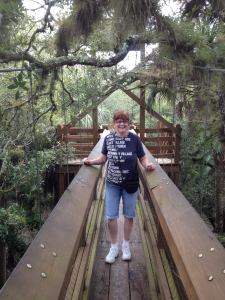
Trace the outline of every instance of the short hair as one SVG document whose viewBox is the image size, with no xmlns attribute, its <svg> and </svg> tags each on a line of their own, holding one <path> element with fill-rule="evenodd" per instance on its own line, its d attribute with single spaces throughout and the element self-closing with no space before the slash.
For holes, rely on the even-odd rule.
<svg viewBox="0 0 225 300">
<path fill-rule="evenodd" d="M 119 110 L 117 111 L 116 111 L 113 117 L 113 120 L 114 122 L 119 119 L 124 120 L 128 120 L 129 122 L 130 116 L 129 112 L 128 112 L 124 110 Z"/>
</svg>

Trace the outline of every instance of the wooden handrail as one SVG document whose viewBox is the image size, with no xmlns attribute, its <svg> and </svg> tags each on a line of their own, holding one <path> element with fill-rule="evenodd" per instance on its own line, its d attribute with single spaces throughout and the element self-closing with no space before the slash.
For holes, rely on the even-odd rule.
<svg viewBox="0 0 225 300">
<path fill-rule="evenodd" d="M 72 182 L 66 190 L 56 206 L 42 227 L 15 269 L 3 287 L 0 293 L 0 299 L 4 300 L 8 299 L 13 300 L 28 300 L 32 299 L 43 300 L 54 300 L 61 299 L 65 292 L 68 284 L 72 266 L 79 250 L 82 245 L 84 245 L 85 231 L 90 208 L 94 200 L 96 200 L 96 188 L 99 188 L 99 177 L 101 173 L 102 167 L 98 166 L 82 166 Z M 100 140 L 89 156 L 93 159 L 99 156 L 102 148 L 103 139 Z M 85 268 L 86 261 L 84 262 L 83 275 L 79 282 L 84 282 Z M 89 249 L 91 243 L 89 240 Z M 83 291 L 81 285 L 79 288 Z M 86 250 L 86 255 L 89 256 Z"/>
<path fill-rule="evenodd" d="M 147 203 L 153 218 L 146 214 L 146 227 L 149 232 L 150 237 L 155 230 L 154 238 L 156 239 L 157 246 L 153 241 L 152 250 L 156 252 L 155 257 L 160 253 L 162 260 L 166 258 L 170 273 L 177 279 L 174 282 L 175 286 L 179 281 L 182 286 L 176 288 L 185 291 L 179 299 L 196 299 L 203 300 L 207 299 L 220 300 L 224 298 L 225 292 L 225 283 L 224 285 L 225 276 L 224 272 L 225 266 L 225 249 L 217 239 L 213 233 L 172 181 L 154 159 L 145 147 L 148 159 L 154 162 L 156 170 L 152 172 L 145 171 L 140 166 L 140 173 L 145 190 L 141 194 L 149 194 L 143 203 Z M 163 289 L 164 284 L 161 280 L 159 273 L 158 280 L 161 283 L 160 288 Z M 161 290 L 161 295 L 165 294 L 165 290 Z M 149 226 L 154 218 L 154 225 Z M 145 214 L 147 210 L 145 206 L 144 210 Z"/>
</svg>

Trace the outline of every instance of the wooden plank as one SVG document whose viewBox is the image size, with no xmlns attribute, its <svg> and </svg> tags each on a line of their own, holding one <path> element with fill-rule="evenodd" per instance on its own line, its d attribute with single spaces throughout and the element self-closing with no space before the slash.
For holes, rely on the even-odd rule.
<svg viewBox="0 0 225 300">
<path fill-rule="evenodd" d="M 76 154 L 76 158 L 83 160 L 82 159 L 89 156 L 90 151 L 77 151 Z"/>
<path fill-rule="evenodd" d="M 71 143 L 71 146 L 75 148 L 76 150 L 75 154 L 77 155 L 77 152 L 80 151 L 89 151 L 89 153 L 91 152 L 94 147 L 93 143 L 87 144 L 89 143 Z"/>
<path fill-rule="evenodd" d="M 54 300 L 61 299 L 65 291 L 66 286 L 71 267 L 79 247 L 92 199 L 93 193 L 93 187 L 96 183 L 97 177 L 100 171 L 100 166 L 83 166 L 67 189 L 39 232 L 36 237 L 0 292 L 0 296 L 1 300 L 9 299 L 12 300 Z M 94 158 L 99 156 L 102 146 L 103 138 L 89 155 Z M 27 263 L 31 265 L 31 269 L 27 267 Z M 42 277 L 42 273 L 46 273 L 46 277 Z M 55 251 L 56 256 L 52 255 Z M 40 245 L 44 245 L 43 249 Z"/>
<path fill-rule="evenodd" d="M 76 284 L 73 293 L 72 300 L 79 300 L 83 298 L 84 287 L 86 274 L 86 271 L 89 260 L 92 245 L 94 238 L 94 229 L 96 225 L 97 219 L 97 214 L 99 211 L 99 205 L 100 201 L 96 200 L 95 199 L 92 203 L 92 205 L 96 207 L 93 208 L 94 210 L 90 226 L 83 253 L 82 258 L 82 262 L 81 262 L 78 274 L 76 281 Z M 70 281 L 73 281 L 73 277 L 72 280 Z"/>
<path fill-rule="evenodd" d="M 88 134 L 93 134 L 93 128 L 91 127 L 87 128 L 89 127 L 71 127 L 68 132 L 70 134 L 82 134 L 80 133 L 85 134 L 83 133 L 90 135 Z M 105 130 L 102 128 L 97 128 L 97 130 L 99 134 L 103 132 Z"/>
<path fill-rule="evenodd" d="M 165 127 L 163 128 L 145 128 L 145 133 L 158 134 L 162 132 L 166 133 L 167 132 L 171 132 L 171 129 Z M 137 132 L 135 133 L 140 133 L 140 132 L 139 128 L 137 128 L 133 129 Z"/>
<path fill-rule="evenodd" d="M 143 250 L 142 243 L 138 243 L 132 242 L 131 244 L 130 242 L 130 247 L 132 255 L 132 259 L 129 263 L 129 279 L 131 300 L 148 300 L 152 299 L 149 287 L 148 277 L 145 275 L 147 274 L 145 258 L 143 254 Z"/>
<path fill-rule="evenodd" d="M 155 237 L 153 231 L 148 213 L 149 213 L 149 210 L 147 206 L 145 206 L 144 200 L 142 196 L 140 194 L 140 202 L 142 206 L 143 212 L 145 216 L 146 224 L 146 229 L 148 233 L 151 242 L 151 246 L 152 252 L 154 256 L 154 260 L 157 267 L 156 269 L 157 277 L 158 282 L 160 291 L 160 298 L 164 300 L 172 300 L 166 277 L 164 269 L 162 263 L 159 251 Z"/>
<path fill-rule="evenodd" d="M 165 158 L 171 159 L 174 158 L 174 154 L 173 153 L 169 154 L 171 153 L 165 154 L 166 153 L 162 153 L 160 154 L 153 154 L 154 158 L 164 159 Z"/>
<path fill-rule="evenodd" d="M 87 143 L 89 142 L 93 144 L 93 135 L 67 135 L 65 136 L 64 136 L 63 140 L 66 142 L 78 142 L 82 143 L 86 142 Z"/>
<path fill-rule="evenodd" d="M 100 286 L 100 283 L 94 280 L 98 277 L 95 276 L 93 271 L 94 267 L 94 263 L 96 259 L 97 255 L 101 254 L 101 248 L 100 250 L 101 244 L 99 247 L 98 241 L 100 236 L 101 228 L 101 224 L 104 208 L 104 193 L 105 189 L 103 189 L 103 193 L 100 197 L 100 205 L 97 223 L 94 239 L 94 242 L 93 242 L 91 254 L 87 270 L 87 274 L 85 284 L 85 289 L 82 300 L 88 300 L 91 294 L 92 298 L 93 298 L 93 289 Z M 102 298 L 102 293 L 104 296 L 104 292 L 107 292 L 106 295 L 108 295 L 108 286 L 107 284 L 107 288 L 103 287 L 100 291 L 100 295 Z M 107 279 L 107 283 L 109 282 L 109 278 L 108 278 Z M 91 284 L 93 284 L 93 286 L 91 289 Z M 105 251 L 108 251 L 108 247 L 107 245 L 107 250 Z M 103 258 L 106 254 L 104 253 Z M 94 293 L 98 294 L 99 293 L 95 292 Z M 108 277 L 109 277 L 109 273 L 108 272 Z M 92 288 L 92 293 L 91 291 Z"/>
<path fill-rule="evenodd" d="M 93 300 L 108 300 L 109 287 L 110 275 L 110 266 L 109 264 L 105 264 L 105 258 L 109 251 L 110 245 L 108 241 L 107 228 L 107 223 L 105 217 L 105 210 L 102 216 L 102 220 L 100 226 L 99 240 L 98 241 L 96 254 L 94 267 L 91 280 L 92 279 L 90 287 L 90 291 L 89 293 L 91 297 L 90 299 Z"/>
<path fill-rule="evenodd" d="M 140 232 L 142 240 L 144 254 L 145 258 L 146 266 L 146 271 L 148 278 L 148 282 L 150 290 L 151 297 L 149 297 L 149 299 L 156 300 L 158 300 L 158 285 L 156 286 L 154 275 L 155 271 L 156 272 L 155 268 L 155 264 L 153 264 L 151 260 L 152 258 L 152 253 L 150 249 L 149 242 L 149 240 L 147 236 L 145 228 L 144 221 L 143 211 L 141 206 L 140 201 L 138 201 L 137 206 L 138 221 L 139 221 Z M 140 192 L 143 193 L 143 191 Z"/>
<path fill-rule="evenodd" d="M 130 300 L 129 289 L 129 263 L 126 261 L 122 261 L 121 258 L 121 254 L 120 257 L 116 259 L 115 263 L 111 265 L 110 279 L 109 296 L 109 300 L 121 299 L 126 300 Z"/>
<path fill-rule="evenodd" d="M 98 264 L 97 272 L 96 274 L 94 269 L 93 273 L 91 286 L 90 291 L 90 298 L 88 299 L 95 300 L 108 300 L 109 289 L 110 273 L 110 268 L 111 268 L 109 264 L 105 264 L 104 260 L 109 251 L 109 247 L 108 243 L 101 242 L 98 246 L 96 254 L 96 261 L 100 262 L 102 262 Z M 100 276 L 98 275 L 101 274 Z"/>
<path fill-rule="evenodd" d="M 146 148 L 150 150 L 151 151 L 149 152 L 154 151 L 159 153 L 160 151 L 167 150 L 173 150 L 174 147 L 171 145 L 165 145 L 167 146 L 161 145 L 163 146 L 145 146 L 149 148 Z"/>
<path fill-rule="evenodd" d="M 172 137 L 168 137 L 162 136 L 160 137 L 146 137 L 141 141 L 146 142 L 158 142 L 156 143 L 161 142 L 159 143 L 163 142 L 168 141 L 166 142 L 171 142 L 175 139 Z"/>
<path fill-rule="evenodd" d="M 81 127 L 73 127 L 75 126 L 71 123 L 68 124 L 63 126 L 61 125 L 60 124 L 61 128 L 59 127 L 57 131 L 57 137 L 58 139 L 61 135 L 69 133 L 75 134 L 86 133 L 93 133 L 93 128 Z M 98 128 L 98 133 L 102 133 L 103 131 L 103 129 L 102 128 Z"/>
<path fill-rule="evenodd" d="M 87 128 L 89 127 L 71 127 L 68 131 L 69 134 L 81 134 L 79 133 L 93 134 L 93 128 L 91 127 Z"/>
</svg>

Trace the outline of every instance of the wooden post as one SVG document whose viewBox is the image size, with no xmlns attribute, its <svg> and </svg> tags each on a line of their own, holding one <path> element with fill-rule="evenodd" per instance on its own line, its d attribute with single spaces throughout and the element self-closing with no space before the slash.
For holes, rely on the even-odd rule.
<svg viewBox="0 0 225 300">
<path fill-rule="evenodd" d="M 62 125 L 58 125 L 57 128 L 57 141 L 61 143 L 63 140 L 63 134 L 59 134 L 60 131 L 62 131 L 63 127 Z"/>
<path fill-rule="evenodd" d="M 65 177 L 64 173 L 59 173 L 59 199 L 61 198 L 65 190 L 64 175 Z"/>
<path fill-rule="evenodd" d="M 175 134 L 175 147 L 174 162 L 175 164 L 179 164 L 180 158 L 180 146 L 181 136 L 180 138 L 181 134 L 181 128 L 180 124 L 177 124 L 176 126 L 176 130 L 179 131 L 180 134 L 179 135 Z"/>
<path fill-rule="evenodd" d="M 94 108 L 92 112 L 93 124 L 93 145 L 95 148 L 96 143 L 97 145 L 98 139 L 98 113 L 97 108 Z"/>
<path fill-rule="evenodd" d="M 173 179 L 174 184 L 179 188 L 179 172 L 177 172 L 175 171 L 173 175 L 174 178 Z"/>
</svg>

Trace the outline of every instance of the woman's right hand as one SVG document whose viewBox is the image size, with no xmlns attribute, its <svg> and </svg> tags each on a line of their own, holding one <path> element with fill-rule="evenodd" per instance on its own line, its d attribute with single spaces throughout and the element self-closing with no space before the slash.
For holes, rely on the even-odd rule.
<svg viewBox="0 0 225 300">
<path fill-rule="evenodd" d="M 88 157 L 86 157 L 83 159 L 83 163 L 89 165 L 90 165 L 90 159 L 89 161 Z"/>
</svg>

